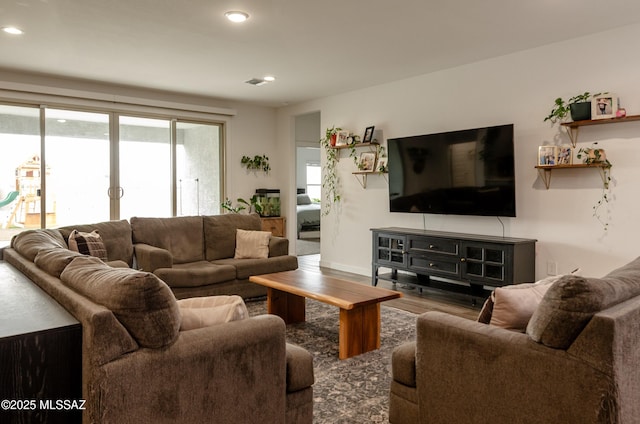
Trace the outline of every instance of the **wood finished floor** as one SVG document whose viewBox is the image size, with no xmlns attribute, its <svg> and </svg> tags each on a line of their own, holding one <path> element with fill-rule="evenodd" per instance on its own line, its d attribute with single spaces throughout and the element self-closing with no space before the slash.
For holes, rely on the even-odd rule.
<svg viewBox="0 0 640 424">
<path fill-rule="evenodd" d="M 437 290 L 423 290 L 422 293 L 417 289 L 406 286 L 399 285 L 395 287 L 391 284 L 387 282 L 379 282 L 380 287 L 397 290 L 403 294 L 402 298 L 384 302 L 384 305 L 391 306 L 418 314 L 428 311 L 440 311 L 470 319 L 475 320 L 480 310 L 481 305 L 472 305 L 470 300 L 455 297 Z M 371 279 L 366 276 L 325 268 L 319 266 L 320 254 L 315 255 L 310 255 L 298 256 L 298 261 L 299 269 L 314 272 L 319 272 L 336 278 L 340 278 L 364 284 L 371 284 Z"/>
</svg>

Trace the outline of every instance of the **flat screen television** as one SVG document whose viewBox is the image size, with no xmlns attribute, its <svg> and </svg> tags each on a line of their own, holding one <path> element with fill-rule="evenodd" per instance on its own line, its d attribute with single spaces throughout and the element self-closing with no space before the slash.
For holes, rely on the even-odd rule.
<svg viewBox="0 0 640 424">
<path fill-rule="evenodd" d="M 388 139 L 389 204 L 391 212 L 516 217 L 515 194 L 514 143 L 514 124 Z"/>
</svg>

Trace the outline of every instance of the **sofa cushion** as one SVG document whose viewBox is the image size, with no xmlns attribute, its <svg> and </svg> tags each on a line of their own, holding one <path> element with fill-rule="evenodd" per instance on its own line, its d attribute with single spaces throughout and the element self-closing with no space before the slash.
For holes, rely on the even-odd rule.
<svg viewBox="0 0 640 424">
<path fill-rule="evenodd" d="M 131 224 L 134 243 L 142 243 L 161 248 L 170 252 L 173 257 L 173 263 L 176 264 L 200 261 L 204 259 L 204 246 L 203 223 L 202 217 L 198 216 L 191 216 L 187 217 L 153 218 L 141 217 L 131 217 Z"/>
<path fill-rule="evenodd" d="M 392 365 L 392 376 L 393 380 L 410 387 L 416 387 L 416 342 L 406 342 L 395 348 L 392 352 L 391 367 Z"/>
<path fill-rule="evenodd" d="M 118 260 L 126 262 L 129 267 L 133 266 L 133 248 L 131 226 L 127 220 L 115 220 L 97 223 L 60 227 L 59 231 L 67 242 L 72 231 L 75 230 L 86 233 L 90 233 L 95 230 L 98 231 L 105 245 L 107 251 L 108 261 L 114 261 Z"/>
<path fill-rule="evenodd" d="M 154 273 L 171 287 L 196 287 L 218 283 L 235 280 L 236 278 L 236 268 L 230 265 L 223 265 L 215 264 L 205 261 L 200 261 L 186 264 L 177 264 L 170 268 L 157 268 Z"/>
<path fill-rule="evenodd" d="M 203 217 L 205 248 L 205 259 L 209 261 L 227 258 L 233 258 L 235 254 L 236 242 L 236 229 L 259 231 L 262 229 L 260 217 L 256 214 L 244 215 L 246 214 L 224 214 L 226 215 L 206 216 Z"/>
<path fill-rule="evenodd" d="M 248 318 L 249 314 L 243 299 L 239 296 L 235 295 L 229 296 L 213 296 L 189 298 L 177 301 L 181 314 L 182 318 L 180 330 L 184 331 L 221 324 L 229 322 Z"/>
<path fill-rule="evenodd" d="M 30 261 L 33 262 L 39 251 L 48 249 L 61 248 L 67 249 L 68 247 L 64 239 L 59 231 L 54 229 L 39 229 L 35 230 L 26 230 L 16 235 L 12 238 L 11 245 L 15 250 Z"/>
<path fill-rule="evenodd" d="M 75 252 L 65 248 L 52 248 L 50 249 L 46 249 L 39 251 L 34 260 L 36 266 L 49 274 L 58 278 L 69 263 L 75 258 L 82 255 L 81 253 Z"/>
<path fill-rule="evenodd" d="M 153 274 L 125 268 L 112 268 L 95 257 L 81 256 L 72 260 L 62 273 L 60 278 L 66 285 L 87 298 L 110 309 L 136 340 L 141 347 L 160 348 L 171 344 L 177 340 L 181 316 L 175 297 L 167 285 Z"/>
<path fill-rule="evenodd" d="M 257 275 L 271 273 L 286 271 L 297 269 L 298 265 L 296 256 L 287 255 L 285 256 L 272 257 L 267 259 L 224 259 L 213 261 L 214 264 L 221 265 L 230 265 L 235 267 L 236 271 L 236 278 L 239 280 L 244 280 L 253 275 Z"/>
<path fill-rule="evenodd" d="M 550 287 L 532 317 L 527 327 L 527 334 L 534 340 L 552 348 L 567 349 L 587 324 L 594 314 L 636 296 L 640 295 L 640 257 L 628 264 L 611 272 L 602 278 L 586 278 L 572 275 L 563 277 Z"/>
<path fill-rule="evenodd" d="M 95 230 L 90 233 L 80 232 L 74 229 L 70 234 L 68 240 L 69 249 L 82 254 L 96 257 L 104 261 L 108 261 L 107 250 L 101 237 L 97 230 Z"/>
<path fill-rule="evenodd" d="M 269 244 L 271 237 L 271 232 L 261 231 L 249 231 L 240 229 L 236 229 L 236 245 L 234 258 L 239 259 L 266 259 L 269 255 Z"/>
</svg>

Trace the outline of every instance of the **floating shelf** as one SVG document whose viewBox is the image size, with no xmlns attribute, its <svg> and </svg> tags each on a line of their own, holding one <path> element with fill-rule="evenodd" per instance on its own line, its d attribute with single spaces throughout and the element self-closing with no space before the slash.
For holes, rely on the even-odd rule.
<svg viewBox="0 0 640 424">
<path fill-rule="evenodd" d="M 366 189 L 368 175 L 382 175 L 386 178 L 386 174 L 388 174 L 388 172 L 373 171 L 358 171 L 352 173 L 356 178 L 363 188 Z"/>
<path fill-rule="evenodd" d="M 620 118 L 599 119 L 595 120 L 585 120 L 562 123 L 561 125 L 565 128 L 568 134 L 572 145 L 575 149 L 578 139 L 579 128 L 583 126 L 589 126 L 607 124 L 636 121 L 640 121 L 640 115 L 633 115 Z"/>
<path fill-rule="evenodd" d="M 605 171 L 611 167 L 611 165 L 607 163 L 597 163 L 589 164 L 583 163 L 581 164 L 551 165 L 539 165 L 535 166 L 544 182 L 547 189 L 549 189 L 551 180 L 551 174 L 552 170 L 561 169 L 567 169 L 590 168 L 596 168 L 600 170 L 601 176 L 604 182 L 606 183 L 606 176 Z"/>
<path fill-rule="evenodd" d="M 329 148 L 337 150 L 356 148 L 365 147 L 369 147 L 371 151 L 372 147 L 376 148 L 380 144 L 378 143 L 351 143 L 353 144 L 340 145 L 332 146 Z M 340 153 L 336 154 L 336 160 L 339 161 L 340 159 Z"/>
</svg>

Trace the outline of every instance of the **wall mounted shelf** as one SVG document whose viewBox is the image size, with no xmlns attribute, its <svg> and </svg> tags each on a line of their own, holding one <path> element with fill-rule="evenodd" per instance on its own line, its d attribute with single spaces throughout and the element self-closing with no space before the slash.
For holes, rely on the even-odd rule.
<svg viewBox="0 0 640 424">
<path fill-rule="evenodd" d="M 375 151 L 375 150 L 379 144 L 380 143 L 357 143 L 353 144 L 341 145 L 331 146 L 331 149 L 334 149 L 338 150 L 356 148 L 364 147 L 368 147 L 371 149 L 375 149 L 371 151 Z M 336 158 L 339 162 L 341 156 L 337 153 Z"/>
<path fill-rule="evenodd" d="M 633 115 L 620 118 L 601 119 L 595 120 L 586 120 L 563 123 L 561 124 L 566 130 L 568 134 L 571 141 L 572 146 L 575 148 L 578 140 L 579 128 L 583 126 L 590 126 L 597 125 L 618 123 L 625 122 L 640 121 L 640 115 Z"/>
<path fill-rule="evenodd" d="M 389 172 L 371 171 L 358 171 L 352 173 L 356 178 L 363 188 L 366 189 L 368 175 L 383 175 L 385 179 L 387 179 L 386 174 Z"/>
<path fill-rule="evenodd" d="M 551 180 L 551 176 L 552 170 L 561 169 L 595 168 L 599 170 L 604 183 L 606 183 L 606 170 L 612 167 L 607 163 L 597 163 L 589 164 L 583 163 L 581 164 L 553 165 L 539 165 L 535 166 L 544 182 L 547 190 L 549 189 Z"/>
</svg>

